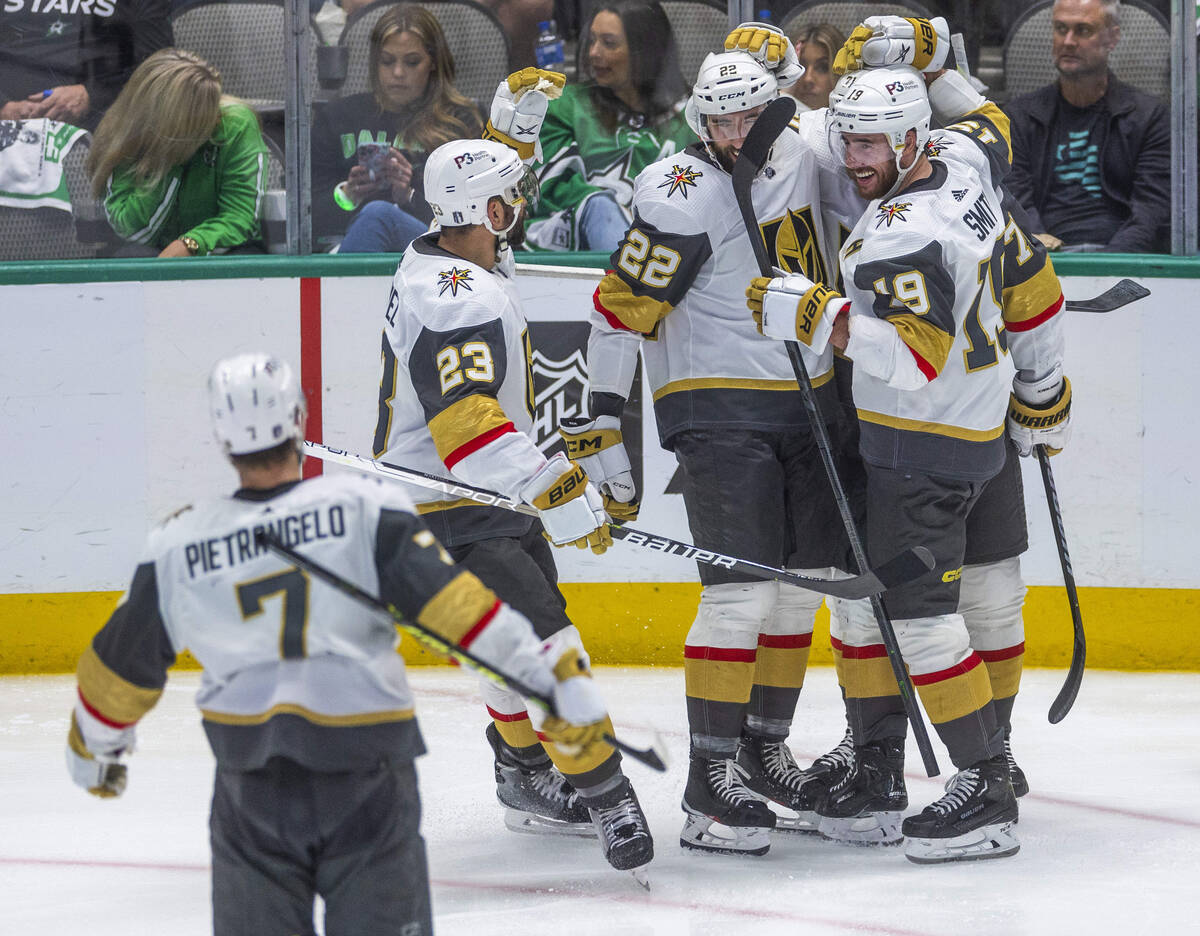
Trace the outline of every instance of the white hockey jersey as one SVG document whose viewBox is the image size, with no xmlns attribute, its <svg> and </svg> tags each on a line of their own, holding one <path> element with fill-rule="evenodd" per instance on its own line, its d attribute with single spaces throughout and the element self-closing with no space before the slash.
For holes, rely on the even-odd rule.
<svg viewBox="0 0 1200 936">
<path fill-rule="evenodd" d="M 269 491 L 244 491 L 184 508 L 153 531 L 128 591 L 80 661 L 76 722 L 89 734 L 128 730 L 157 701 L 176 655 L 188 649 L 205 668 L 196 701 L 218 764 L 233 770 L 253 770 L 280 755 L 322 772 L 363 769 L 382 760 L 410 760 L 424 751 L 394 624 L 302 572 L 255 540 L 260 528 L 454 642 L 496 612 L 497 600 L 475 577 L 456 568 L 413 511 L 411 502 L 398 487 L 360 476 L 338 475 L 282 485 Z"/>
<path fill-rule="evenodd" d="M 377 459 L 443 477 L 449 476 L 517 498 L 521 485 L 547 462 L 529 436 L 535 412 L 528 327 L 514 281 L 502 268 L 486 269 L 440 248 L 437 232 L 420 237 L 408 247 L 393 280 L 382 336 L 382 370 L 373 453 Z M 414 488 L 410 491 L 424 519 L 441 541 L 450 547 L 490 536 L 521 536 L 532 523 L 526 516 Z"/>
<path fill-rule="evenodd" d="M 759 269 L 734 196 L 729 175 L 698 145 L 649 166 L 638 176 L 633 202 L 635 217 L 623 243 L 612 256 L 613 270 L 597 288 L 588 355 L 590 391 L 627 397 L 639 343 L 653 395 L 660 440 L 669 449 L 671 436 L 687 429 L 721 427 L 785 430 L 807 426 L 807 418 L 785 347 L 760 335 L 747 311 L 744 291 Z M 802 271 L 817 281 L 835 282 L 835 272 L 820 209 L 820 179 L 813 153 L 796 132 L 784 132 L 751 189 L 756 219 L 774 265 L 785 271 Z M 809 372 L 822 397 L 831 391 L 832 351 Z M 835 408 L 827 398 L 823 411 L 831 418 Z"/>
</svg>

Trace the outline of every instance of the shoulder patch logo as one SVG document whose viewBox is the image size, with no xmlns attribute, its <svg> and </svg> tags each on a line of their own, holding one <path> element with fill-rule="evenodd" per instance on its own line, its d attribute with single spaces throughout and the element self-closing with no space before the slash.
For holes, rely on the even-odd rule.
<svg viewBox="0 0 1200 936">
<path fill-rule="evenodd" d="M 967 194 L 967 190 L 952 190 L 952 194 L 955 200 L 956 201 L 961 202 Z"/>
<path fill-rule="evenodd" d="M 926 143 L 925 150 L 926 155 L 930 157 L 936 157 L 940 156 L 947 143 L 944 139 L 939 138 L 935 140 L 931 139 Z"/>
<path fill-rule="evenodd" d="M 462 288 L 467 291 L 472 291 L 470 270 L 453 267 L 449 270 L 438 273 L 439 296 L 444 295 L 448 288 L 452 296 L 456 296 L 458 289 Z"/>
<path fill-rule="evenodd" d="M 658 188 L 668 187 L 667 197 L 669 197 L 677 192 L 681 193 L 686 200 L 688 196 L 688 188 L 696 186 L 696 179 L 703 176 L 703 172 L 696 170 L 692 166 L 684 167 L 673 165 L 670 171 L 665 174 L 665 181 L 659 184 Z"/>
<path fill-rule="evenodd" d="M 877 212 L 875 228 L 877 229 L 886 223 L 886 226 L 890 227 L 893 220 L 897 220 L 907 222 L 906 212 L 911 208 L 912 202 L 904 202 L 902 203 L 893 203 L 881 205 Z"/>
</svg>

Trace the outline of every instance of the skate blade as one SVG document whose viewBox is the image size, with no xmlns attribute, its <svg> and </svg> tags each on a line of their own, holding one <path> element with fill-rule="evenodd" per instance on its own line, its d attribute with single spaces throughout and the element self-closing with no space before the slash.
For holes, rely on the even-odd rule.
<svg viewBox="0 0 1200 936">
<path fill-rule="evenodd" d="M 689 813 L 680 837 L 681 846 L 688 849 L 724 854 L 761 856 L 768 853 L 770 846 L 770 830 L 766 828 L 738 827 L 729 827 L 706 816 Z"/>
<path fill-rule="evenodd" d="M 634 869 L 630 869 L 629 873 L 634 880 L 643 888 L 648 892 L 652 890 L 645 866 Z"/>
<path fill-rule="evenodd" d="M 898 811 L 871 813 L 849 818 L 819 817 L 818 830 L 822 837 L 828 840 L 844 844 L 861 845 L 895 845 L 903 840 L 901 829 L 902 813 Z"/>
<path fill-rule="evenodd" d="M 1015 822 L 1010 821 L 985 826 L 952 838 L 927 838 L 909 837 L 904 855 L 911 861 L 920 864 L 933 864 L 957 861 L 978 860 L 1007 857 L 1017 853 L 1021 847 L 1013 829 Z"/>
<path fill-rule="evenodd" d="M 506 806 L 504 820 L 505 826 L 510 830 L 522 834 L 553 835 L 596 839 L 597 835 L 593 823 L 571 823 L 551 819 Z"/>
<path fill-rule="evenodd" d="M 776 818 L 775 830 L 792 833 L 818 833 L 818 817 L 814 811 L 797 811 L 778 801 L 758 791 L 751 789 L 750 794 L 763 803 L 773 812 Z"/>
</svg>

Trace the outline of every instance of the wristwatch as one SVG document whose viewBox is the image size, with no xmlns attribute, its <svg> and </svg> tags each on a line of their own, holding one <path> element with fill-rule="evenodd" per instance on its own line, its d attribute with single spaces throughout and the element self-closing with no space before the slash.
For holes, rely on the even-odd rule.
<svg viewBox="0 0 1200 936">
<path fill-rule="evenodd" d="M 187 250 L 189 254 L 194 256 L 198 254 L 200 250 L 200 246 L 197 240 L 190 236 L 184 236 L 179 239 Z"/>
</svg>

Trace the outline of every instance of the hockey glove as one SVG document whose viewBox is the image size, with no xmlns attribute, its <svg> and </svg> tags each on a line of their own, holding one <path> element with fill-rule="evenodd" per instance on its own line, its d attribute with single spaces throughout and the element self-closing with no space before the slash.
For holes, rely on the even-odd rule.
<svg viewBox="0 0 1200 936">
<path fill-rule="evenodd" d="M 780 277 L 754 277 L 746 291 L 747 303 L 761 334 L 777 340 L 798 340 L 818 356 L 825 350 L 832 332 L 834 320 L 847 300 L 824 285 L 815 283 L 803 274 L 795 273 Z"/>
<path fill-rule="evenodd" d="M 557 546 L 573 544 L 580 548 L 590 547 L 594 553 L 602 554 L 612 542 L 608 519 L 603 507 L 603 500 L 581 467 L 572 463 L 559 452 L 531 477 L 521 489 L 521 498 L 536 508 L 548 538 Z"/>
<path fill-rule="evenodd" d="M 127 785 L 127 767 L 118 761 L 124 751 L 120 750 L 94 755 L 86 746 L 74 715 L 72 715 L 66 751 L 67 768 L 73 782 L 91 794 L 101 798 L 114 798 L 121 795 Z"/>
<path fill-rule="evenodd" d="M 564 652 L 553 665 L 553 672 L 556 680 L 553 695 L 555 713 L 544 720 L 539 731 L 569 754 L 577 754 L 603 740 L 603 736 L 610 728 L 605 704 L 591 677 L 587 664 L 576 649 L 572 648 Z"/>
<path fill-rule="evenodd" d="M 727 37 L 724 44 L 725 51 L 741 51 L 749 54 L 773 72 L 781 89 L 790 86 L 804 74 L 804 67 L 800 64 L 792 41 L 777 27 L 771 24 L 754 22 L 740 24 Z"/>
<path fill-rule="evenodd" d="M 1062 376 L 1056 392 L 1047 403 L 1037 398 L 1050 396 L 1039 391 L 1039 386 L 1014 378 L 1014 390 L 1011 395 L 1007 421 L 1008 431 L 1021 456 L 1029 456 L 1036 445 L 1045 445 L 1047 455 L 1052 456 L 1059 453 L 1067 444 L 1070 434 L 1071 389 L 1069 380 Z"/>
<path fill-rule="evenodd" d="M 531 67 L 527 67 L 511 75 L 499 84 L 491 104 L 490 117 L 483 135 L 483 139 L 493 139 L 512 147 L 526 163 L 541 159 L 539 138 L 549 101 L 560 96 L 567 77 L 563 74 Z"/>
<path fill-rule="evenodd" d="M 939 71 L 944 65 L 950 46 L 949 28 L 944 16 L 929 19 L 888 16 L 870 16 L 853 30 L 849 38 L 836 55 L 833 68 L 838 75 L 867 68 L 907 64 L 923 72 Z"/>
<path fill-rule="evenodd" d="M 624 446 L 619 417 L 602 415 L 591 419 L 580 417 L 567 417 L 560 421 L 560 433 L 565 443 L 569 459 L 580 465 L 602 494 L 605 510 L 613 520 L 619 523 L 635 521 L 640 504 L 637 498 L 629 458 Z"/>
</svg>

